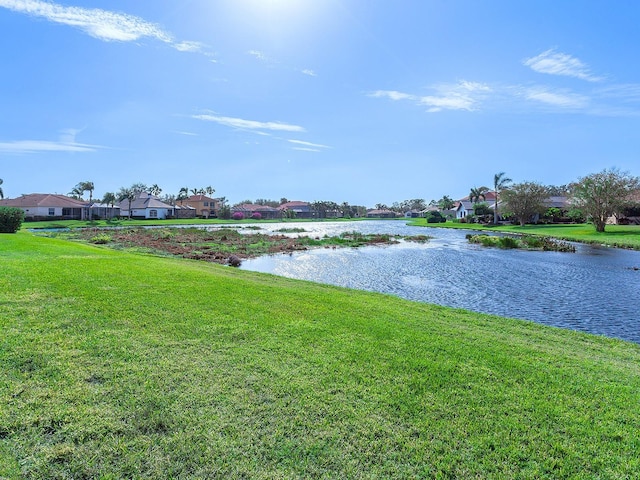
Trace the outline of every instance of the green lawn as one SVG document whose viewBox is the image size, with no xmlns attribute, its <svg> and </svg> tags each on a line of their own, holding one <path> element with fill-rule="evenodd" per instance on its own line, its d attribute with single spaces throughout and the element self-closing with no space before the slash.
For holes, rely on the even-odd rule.
<svg viewBox="0 0 640 480">
<path fill-rule="evenodd" d="M 565 240 L 624 248 L 640 249 L 640 225 L 607 225 L 604 232 L 596 232 L 592 224 L 564 224 L 542 225 L 526 225 L 522 227 L 517 225 L 486 226 L 484 225 L 447 222 L 443 224 L 427 224 L 423 218 L 411 222 L 412 225 L 479 230 L 497 231 L 514 233 L 549 236 Z"/>
<path fill-rule="evenodd" d="M 640 345 L 486 315 L 411 302 L 379 294 L 361 292 L 264 275 L 206 263 L 134 254 L 23 233 L 0 237 L 0 478 L 575 478 L 634 478 L 640 470 Z"/>
</svg>

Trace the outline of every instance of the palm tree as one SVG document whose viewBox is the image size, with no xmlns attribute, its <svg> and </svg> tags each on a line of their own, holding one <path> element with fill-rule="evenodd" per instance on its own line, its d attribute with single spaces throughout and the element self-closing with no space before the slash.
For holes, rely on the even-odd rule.
<svg viewBox="0 0 640 480">
<path fill-rule="evenodd" d="M 81 182 L 80 185 L 83 191 L 88 191 L 90 195 L 89 198 L 89 202 L 91 205 L 92 201 L 92 196 L 93 192 L 95 189 L 94 183 L 90 181 L 84 181 L 86 182 Z"/>
<path fill-rule="evenodd" d="M 179 192 L 176 198 L 177 198 L 178 201 L 188 198 L 189 194 L 189 188 L 187 187 L 182 187 L 179 191 Z"/>
<path fill-rule="evenodd" d="M 131 220 L 131 205 L 132 201 L 136 198 L 138 191 L 137 193 L 133 187 L 128 188 L 121 187 L 117 194 L 118 201 L 128 200 L 128 216 Z"/>
<path fill-rule="evenodd" d="M 2 189 L 0 186 L 0 199 L 4 199 L 4 194 Z M 4 180 L 0 179 L 0 185 L 2 185 L 3 181 Z"/>
<path fill-rule="evenodd" d="M 215 189 L 211 186 L 207 186 L 205 190 L 207 195 L 213 195 L 214 192 L 215 194 Z"/>
<path fill-rule="evenodd" d="M 113 211 L 114 205 L 117 200 L 115 194 L 111 192 L 108 192 L 104 194 L 104 196 L 101 202 L 109 206 L 110 204 L 111 208 L 111 209 L 109 213 L 109 218 L 113 218 Z"/>
<path fill-rule="evenodd" d="M 500 191 L 504 190 L 513 180 L 505 176 L 505 172 L 501 172 L 494 175 L 494 191 L 495 195 L 494 212 L 494 224 L 498 224 L 498 198 Z"/>
<path fill-rule="evenodd" d="M 480 202 L 478 201 L 483 201 L 486 199 L 486 195 L 489 191 L 488 187 L 482 186 L 480 187 L 475 187 L 471 188 L 470 192 L 469 197 L 470 202 L 475 203 Z"/>
<path fill-rule="evenodd" d="M 162 191 L 162 190 L 157 184 L 153 184 L 149 189 L 149 193 L 154 196 L 158 197 Z"/>
</svg>

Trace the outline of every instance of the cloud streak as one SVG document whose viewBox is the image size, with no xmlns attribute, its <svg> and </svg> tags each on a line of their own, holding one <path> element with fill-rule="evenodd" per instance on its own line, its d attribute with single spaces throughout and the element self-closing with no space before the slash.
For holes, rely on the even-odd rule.
<svg viewBox="0 0 640 480">
<path fill-rule="evenodd" d="M 332 148 L 326 145 L 318 144 L 304 141 L 289 139 L 288 142 L 305 147 L 310 147 L 315 149 L 319 148 L 323 149 Z M 299 149 L 299 146 L 298 148 L 294 147 L 294 149 Z M 318 150 L 313 150 L 316 151 L 320 151 Z"/>
<path fill-rule="evenodd" d="M 76 28 L 97 39 L 104 41 L 130 42 L 148 38 L 163 42 L 180 51 L 195 52 L 203 52 L 204 46 L 198 42 L 174 40 L 173 36 L 158 25 L 132 15 L 99 9 L 68 6 L 37 0 L 0 0 L 0 6 L 16 12 L 39 18 L 43 18 L 51 22 L 70 26 Z"/>
<path fill-rule="evenodd" d="M 25 141 L 0 142 L 0 153 L 13 154 L 29 154 L 45 152 L 93 152 L 103 147 L 77 143 L 71 143 L 31 140 L 23 140 Z"/>
<path fill-rule="evenodd" d="M 428 107 L 427 111 L 432 113 L 444 110 L 461 110 L 472 111 L 477 109 L 479 104 L 492 89 L 488 85 L 476 82 L 461 81 L 455 84 L 443 84 L 430 87 L 433 91 L 433 95 L 423 95 L 423 96 L 392 90 L 379 90 L 369 94 L 369 96 L 379 98 L 387 98 L 394 101 L 398 101 L 407 100 L 416 102 L 419 105 Z"/>
<path fill-rule="evenodd" d="M 297 125 L 288 124 L 280 122 L 264 122 L 231 117 L 221 116 L 206 114 L 199 115 L 193 115 L 192 118 L 200 120 L 212 122 L 235 128 L 249 130 L 264 130 L 275 131 L 298 132 L 303 132 L 306 130 L 302 127 Z"/>
<path fill-rule="evenodd" d="M 529 67 L 536 72 L 548 74 L 573 77 L 592 82 L 596 82 L 602 79 L 596 76 L 591 73 L 589 67 L 579 59 L 564 53 L 558 52 L 554 49 L 550 49 L 538 55 L 524 60 L 523 64 Z"/>
</svg>

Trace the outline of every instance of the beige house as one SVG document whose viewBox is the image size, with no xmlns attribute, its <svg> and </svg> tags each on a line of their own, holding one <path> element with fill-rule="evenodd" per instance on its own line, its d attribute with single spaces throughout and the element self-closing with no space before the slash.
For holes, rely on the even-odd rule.
<svg viewBox="0 0 640 480">
<path fill-rule="evenodd" d="M 89 219 L 89 203 L 68 197 L 64 195 L 52 194 L 27 194 L 17 198 L 0 200 L 0 206 L 16 207 L 22 209 L 25 213 L 25 219 L 34 221 L 49 220 L 85 220 Z"/>
<path fill-rule="evenodd" d="M 175 205 L 184 206 L 188 206 L 194 208 L 196 212 L 196 216 L 207 218 L 215 216 L 216 212 L 219 207 L 219 200 L 203 195 L 193 195 L 185 199 L 177 200 Z"/>
</svg>

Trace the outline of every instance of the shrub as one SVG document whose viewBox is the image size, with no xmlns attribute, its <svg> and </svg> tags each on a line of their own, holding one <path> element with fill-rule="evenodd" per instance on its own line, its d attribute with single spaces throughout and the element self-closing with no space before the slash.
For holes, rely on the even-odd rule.
<svg viewBox="0 0 640 480">
<path fill-rule="evenodd" d="M 500 237 L 499 243 L 501 248 L 511 249 L 512 248 L 518 248 L 519 246 L 518 241 L 515 239 L 511 237 L 506 236 L 504 237 Z"/>
<path fill-rule="evenodd" d="M 90 242 L 96 244 L 105 244 L 110 242 L 111 240 L 111 236 L 105 233 L 101 233 L 101 234 L 96 235 L 90 239 Z"/>
<path fill-rule="evenodd" d="M 567 215 L 570 220 L 575 223 L 584 223 L 586 219 L 585 216 L 581 210 L 576 208 L 574 208 L 569 211 Z"/>
<path fill-rule="evenodd" d="M 251 219 L 255 220 L 259 220 L 263 217 L 262 216 L 259 212 L 255 212 L 251 215 Z"/>
<path fill-rule="evenodd" d="M 446 219 L 440 212 L 436 211 L 430 211 L 432 212 L 428 212 L 425 216 L 427 224 L 428 223 L 442 223 L 446 222 Z"/>
<path fill-rule="evenodd" d="M 235 220 L 243 220 L 244 218 L 244 214 L 241 212 L 235 212 L 234 214 L 233 212 L 232 219 Z"/>
<path fill-rule="evenodd" d="M 24 219 L 24 212 L 22 209 L 11 207 L 0 207 L 0 233 L 16 233 L 20 228 Z"/>
</svg>

